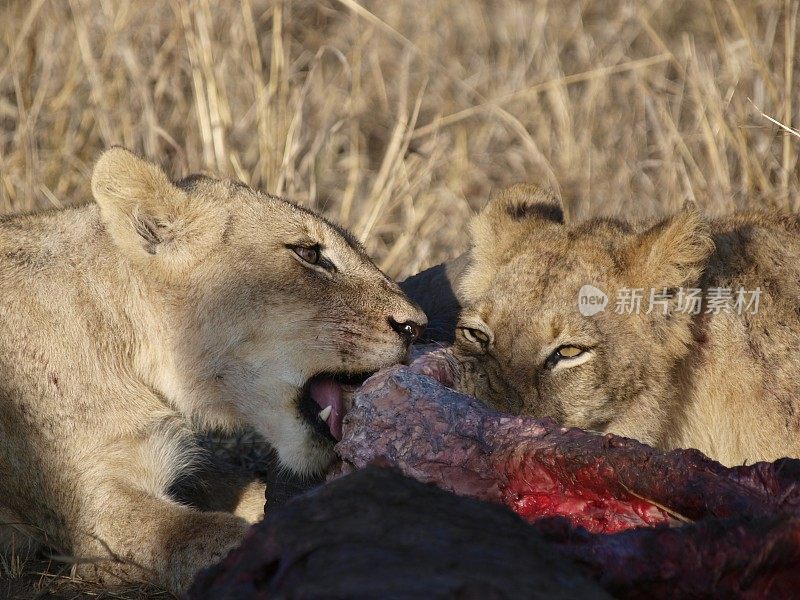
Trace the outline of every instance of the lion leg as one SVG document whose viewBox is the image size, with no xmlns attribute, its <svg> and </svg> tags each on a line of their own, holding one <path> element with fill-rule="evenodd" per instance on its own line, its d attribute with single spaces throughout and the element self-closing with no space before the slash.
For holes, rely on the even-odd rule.
<svg viewBox="0 0 800 600">
<path fill-rule="evenodd" d="M 82 535 L 75 549 L 79 575 L 109 583 L 120 583 L 144 580 L 161 586 L 176 594 L 185 592 L 197 571 L 219 561 L 240 542 L 249 526 L 247 521 L 230 513 L 198 511 L 173 501 L 133 489 L 114 489 L 105 495 L 103 506 L 93 514 L 94 524 L 89 535 Z"/>
<path fill-rule="evenodd" d="M 244 519 L 251 524 L 260 521 L 264 516 L 264 510 L 266 499 L 266 486 L 262 481 L 253 480 L 242 489 L 234 514 Z"/>
</svg>

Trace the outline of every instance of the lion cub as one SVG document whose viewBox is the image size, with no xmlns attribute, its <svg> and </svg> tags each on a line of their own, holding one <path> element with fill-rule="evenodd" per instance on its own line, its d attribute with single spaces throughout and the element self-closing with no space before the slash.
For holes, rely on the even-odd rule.
<svg viewBox="0 0 800 600">
<path fill-rule="evenodd" d="M 565 225 L 560 203 L 536 186 L 516 186 L 498 194 L 472 224 L 473 244 L 470 263 L 461 278 L 459 297 L 464 306 L 456 329 L 454 354 L 460 366 L 458 387 L 507 410 L 554 418 L 564 424 L 632 437 L 661 448 L 695 447 L 726 465 L 800 455 L 800 219 L 794 214 L 741 213 L 708 222 L 692 207 L 655 224 L 637 226 L 606 218 Z"/>
<path fill-rule="evenodd" d="M 194 510 L 176 501 L 167 493 L 176 477 L 190 468 L 196 453 L 191 434 L 193 425 L 235 428 L 247 423 L 261 433 L 275 448 L 284 467 L 299 473 L 320 472 L 330 463 L 343 418 L 342 385 L 405 359 L 410 345 L 426 324 L 426 316 L 370 261 L 362 247 L 344 231 L 312 213 L 286 201 L 256 192 L 241 184 L 197 176 L 173 184 L 160 169 L 119 147 L 102 154 L 91 177 L 95 204 L 66 210 L 6 218 L 0 224 L 0 518 L 59 551 L 82 560 L 106 558 L 82 569 L 103 580 L 148 580 L 180 594 L 197 570 L 220 559 L 244 534 L 249 522 L 231 513 Z"/>
</svg>

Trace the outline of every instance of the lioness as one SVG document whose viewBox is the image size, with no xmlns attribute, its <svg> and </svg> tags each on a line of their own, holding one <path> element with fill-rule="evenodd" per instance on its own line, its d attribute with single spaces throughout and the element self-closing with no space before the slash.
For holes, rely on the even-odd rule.
<svg viewBox="0 0 800 600">
<path fill-rule="evenodd" d="M 67 210 L 5 218 L 0 227 L 0 515 L 58 551 L 80 559 L 107 558 L 90 570 L 102 580 L 133 579 L 154 582 L 180 594 L 197 570 L 216 561 L 243 536 L 249 522 L 230 513 L 195 510 L 172 499 L 167 491 L 177 476 L 191 467 L 195 453 L 191 433 L 193 425 L 229 428 L 250 424 L 274 446 L 284 467 L 298 473 L 321 471 L 333 457 L 332 441 L 341 435 L 342 384 L 405 359 L 410 345 L 426 323 L 426 316 L 370 261 L 362 247 L 340 228 L 287 201 L 255 192 L 242 184 L 195 176 L 173 184 L 160 169 L 119 147 L 104 153 L 94 168 L 91 185 L 96 203 Z"/>
<path fill-rule="evenodd" d="M 536 186 L 515 186 L 497 195 L 471 225 L 473 245 L 465 271 L 448 270 L 458 276 L 457 295 L 462 307 L 455 334 L 456 387 L 509 411 L 551 417 L 565 424 L 632 437 L 664 449 L 691 446 L 728 465 L 800 454 L 800 218 L 793 214 L 742 213 L 707 221 L 692 206 L 663 221 L 637 226 L 606 218 L 565 225 L 561 203 Z M 580 306 L 581 288 L 594 285 L 597 303 L 607 294 L 607 305 Z M 429 313 L 434 323 L 443 319 L 433 313 L 452 304 L 441 300 Z M 424 289 L 424 277 L 417 277 L 407 290 Z M 641 306 L 630 306 L 634 290 Z M 442 269 L 431 276 L 441 284 Z"/>
</svg>

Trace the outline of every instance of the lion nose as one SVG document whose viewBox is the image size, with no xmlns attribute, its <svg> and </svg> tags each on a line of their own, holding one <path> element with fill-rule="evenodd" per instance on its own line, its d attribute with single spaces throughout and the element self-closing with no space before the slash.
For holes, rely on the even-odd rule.
<svg viewBox="0 0 800 600">
<path fill-rule="evenodd" d="M 407 320 L 401 322 L 390 316 L 388 320 L 392 329 L 400 335 L 406 345 L 410 345 L 423 334 L 425 325 L 415 321 Z"/>
</svg>

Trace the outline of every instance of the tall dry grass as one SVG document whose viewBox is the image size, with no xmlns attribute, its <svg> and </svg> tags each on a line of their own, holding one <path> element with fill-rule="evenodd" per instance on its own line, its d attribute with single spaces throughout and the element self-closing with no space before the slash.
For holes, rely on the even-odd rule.
<svg viewBox="0 0 800 600">
<path fill-rule="evenodd" d="M 758 110 L 789 126 L 800 121 L 796 53 L 798 0 L 370 1 L 360 0 L 276 1 L 8 0 L 0 9 L 0 211 L 10 213 L 89 200 L 88 177 L 97 154 L 110 144 L 123 144 L 163 164 L 173 176 L 201 170 L 219 173 L 315 207 L 350 227 L 391 275 L 402 276 L 456 252 L 466 244 L 464 223 L 495 187 L 523 180 L 543 181 L 559 189 L 573 218 L 596 214 L 650 215 L 670 211 L 692 198 L 712 213 L 747 206 L 800 207 L 797 161 L 800 141 L 761 115 Z"/>
</svg>

